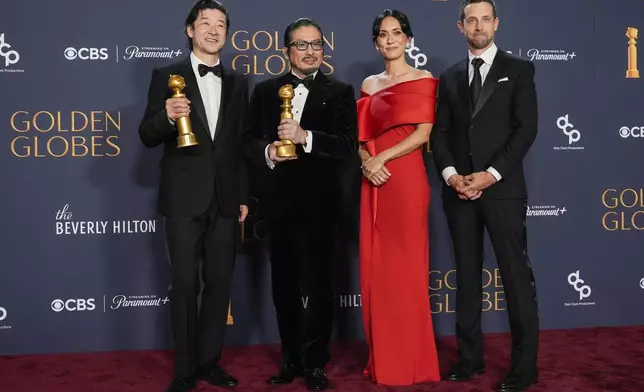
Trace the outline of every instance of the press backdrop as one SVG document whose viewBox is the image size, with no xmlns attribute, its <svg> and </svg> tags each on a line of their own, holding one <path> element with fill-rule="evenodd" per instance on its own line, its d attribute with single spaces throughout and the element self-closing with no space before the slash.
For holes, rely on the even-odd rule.
<svg viewBox="0 0 644 392">
<path fill-rule="evenodd" d="M 4 1 L 0 18 L 0 207 L 0 354 L 160 348 L 172 347 L 167 290 L 169 275 L 161 227 L 155 209 L 160 150 L 144 149 L 136 132 L 143 113 L 152 67 L 189 55 L 182 24 L 193 2 L 185 0 L 87 2 L 89 1 Z M 557 0 L 523 1 L 498 0 L 500 26 L 496 40 L 501 49 L 520 55 L 535 63 L 540 115 L 538 137 L 526 159 L 530 195 L 528 219 L 529 251 L 536 274 L 542 329 L 641 324 L 644 320 L 644 266 L 643 262 L 644 195 L 641 169 L 643 165 L 644 80 L 637 78 L 637 40 L 627 37 L 628 28 L 644 28 L 644 1 Z M 371 41 L 371 22 L 386 7 L 398 8 L 410 16 L 415 39 L 408 56 L 409 63 L 438 75 L 466 55 L 465 43 L 456 26 L 458 0 L 374 0 L 355 2 L 329 0 L 325 2 L 228 0 L 232 23 L 223 57 L 224 64 L 249 75 L 253 83 L 287 72 L 287 65 L 279 53 L 285 26 L 299 16 L 315 17 L 324 29 L 327 44 L 323 72 L 353 84 L 357 91 L 364 77 L 384 69 Z M 245 244 L 236 269 L 227 344 L 255 344 L 278 341 L 270 292 L 269 264 L 264 251 L 265 228 L 257 216 L 258 207 L 255 203 L 243 233 Z M 344 170 L 346 212 L 338 240 L 337 338 L 362 339 L 357 253 L 357 227 L 360 175 L 354 160 Z M 430 285 L 428 289 L 436 332 L 441 335 L 454 333 L 455 274 L 450 240 L 440 201 L 440 181 L 427 148 L 427 173 L 432 186 Z M 488 241 L 484 277 L 484 331 L 508 331 L 506 304 L 502 284 Z"/>
</svg>

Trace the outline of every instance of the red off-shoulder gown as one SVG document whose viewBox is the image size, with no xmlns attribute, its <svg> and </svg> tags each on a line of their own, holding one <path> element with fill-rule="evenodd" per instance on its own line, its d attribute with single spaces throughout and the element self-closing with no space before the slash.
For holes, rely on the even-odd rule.
<svg viewBox="0 0 644 392">
<path fill-rule="evenodd" d="M 369 359 L 365 372 L 374 382 L 384 385 L 398 386 L 440 380 L 438 361 L 429 303 L 429 255 L 428 214 L 430 199 L 430 190 L 421 148 L 390 161 L 385 165 L 391 173 L 390 179 L 379 188 L 362 178 L 360 232 L 360 277 L 365 333 L 369 349 Z M 362 91 L 358 102 L 359 138 L 371 157 L 395 145 L 415 131 L 417 123 L 434 123 L 438 79 L 424 78 L 396 84 L 370 95 Z"/>
</svg>

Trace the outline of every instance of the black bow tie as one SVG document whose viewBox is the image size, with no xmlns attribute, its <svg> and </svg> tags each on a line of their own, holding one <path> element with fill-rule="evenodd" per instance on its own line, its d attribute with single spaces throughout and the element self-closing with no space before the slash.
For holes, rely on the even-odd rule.
<svg viewBox="0 0 644 392">
<path fill-rule="evenodd" d="M 302 79 L 294 75 L 293 74 L 292 81 L 293 87 L 296 88 L 300 85 L 298 84 L 303 84 L 305 88 L 310 89 L 310 87 L 314 79 L 314 75 L 310 75 Z"/>
<path fill-rule="evenodd" d="M 204 64 L 199 64 L 198 67 L 198 71 L 201 77 L 205 76 L 208 72 L 212 72 L 215 76 L 221 77 L 222 75 L 222 68 L 221 64 L 218 64 L 212 67 L 210 67 Z"/>
</svg>

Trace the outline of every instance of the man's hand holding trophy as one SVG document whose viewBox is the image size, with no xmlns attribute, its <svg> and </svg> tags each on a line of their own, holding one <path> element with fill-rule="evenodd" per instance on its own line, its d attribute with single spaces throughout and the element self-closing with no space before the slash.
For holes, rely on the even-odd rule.
<svg viewBox="0 0 644 392">
<path fill-rule="evenodd" d="M 179 75 L 171 75 L 168 82 L 168 86 L 174 93 L 170 99 L 166 100 L 166 110 L 168 118 L 177 125 L 178 134 L 177 141 L 177 148 L 193 146 L 198 144 L 196 137 L 192 131 L 190 119 L 190 102 L 182 91 L 185 87 L 185 80 Z"/>
<path fill-rule="evenodd" d="M 302 129 L 298 122 L 294 120 L 291 101 L 294 96 L 294 90 L 292 85 L 288 84 L 283 86 L 279 89 L 278 94 L 282 102 L 281 108 L 282 110 L 280 116 L 281 120 L 278 129 L 278 136 L 280 140 L 273 142 L 269 148 L 269 157 L 274 163 L 297 159 L 296 144 L 306 145 L 307 132 Z"/>
</svg>

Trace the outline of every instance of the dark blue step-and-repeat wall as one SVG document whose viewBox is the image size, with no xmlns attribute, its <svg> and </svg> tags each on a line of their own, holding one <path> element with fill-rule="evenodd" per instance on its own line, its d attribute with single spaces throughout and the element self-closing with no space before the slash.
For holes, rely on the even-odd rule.
<svg viewBox="0 0 644 392">
<path fill-rule="evenodd" d="M 0 354 L 163 348 L 172 347 L 168 301 L 169 272 L 160 222 L 155 210 L 160 151 L 143 148 L 136 131 L 142 118 L 152 67 L 189 55 L 182 25 L 192 1 L 42 1 L 6 1 L 0 14 L 0 207 Z M 644 80 L 638 77 L 639 28 L 644 28 L 644 1 L 554 0 L 532 1 L 498 0 L 500 23 L 496 44 L 535 63 L 540 112 L 538 137 L 526 159 L 530 195 L 528 216 L 529 252 L 536 272 L 542 329 L 642 324 L 644 320 L 644 241 L 644 185 L 641 172 L 644 165 Z M 284 26 L 299 16 L 316 18 L 325 30 L 326 54 L 322 71 L 353 84 L 357 91 L 364 77 L 382 71 L 383 65 L 371 41 L 371 20 L 385 8 L 398 8 L 410 16 L 415 38 L 407 57 L 411 65 L 432 71 L 435 76 L 466 55 L 465 42 L 457 27 L 459 0 L 388 0 L 311 2 L 231 0 L 226 3 L 233 20 L 223 58 L 224 64 L 248 75 L 254 83 L 289 71 L 280 51 Z M 238 259 L 229 318 L 228 345 L 277 342 L 263 223 L 258 219 L 256 202 L 243 232 L 245 247 Z M 356 161 L 347 163 L 344 175 L 346 211 L 338 239 L 337 339 L 359 339 L 363 337 L 358 279 L 357 232 L 360 175 Z M 440 198 L 441 184 L 427 147 L 427 171 L 432 187 L 430 284 L 428 288 L 436 331 L 440 336 L 454 333 L 455 276 L 451 245 Z M 488 241 L 484 275 L 484 327 L 487 332 L 508 331 L 504 289 Z"/>
</svg>

